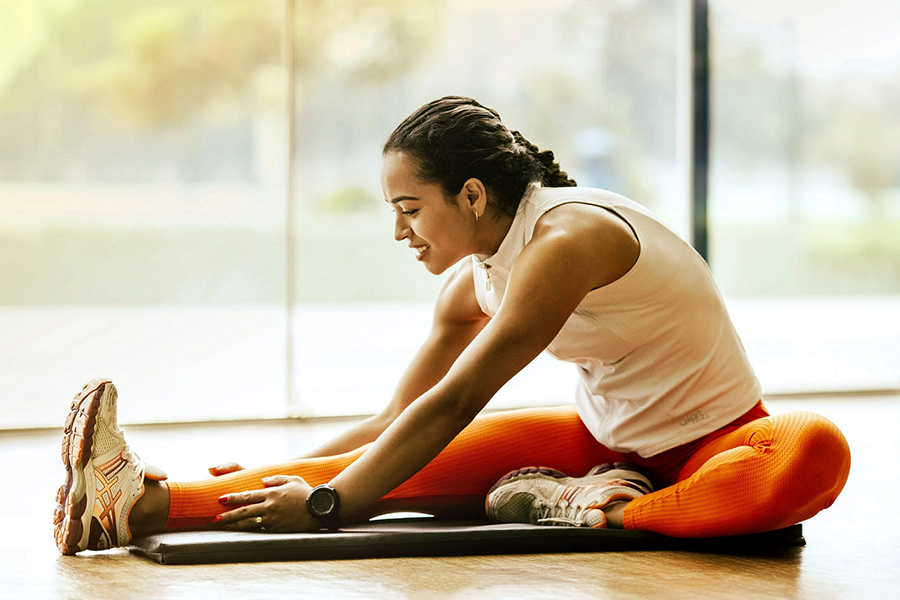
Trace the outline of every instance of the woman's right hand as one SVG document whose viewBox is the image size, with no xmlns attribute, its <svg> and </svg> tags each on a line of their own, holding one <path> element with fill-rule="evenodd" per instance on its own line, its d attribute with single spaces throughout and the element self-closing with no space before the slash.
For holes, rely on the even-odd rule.
<svg viewBox="0 0 900 600">
<path fill-rule="evenodd" d="M 241 465 L 235 462 L 228 462 L 230 463 L 225 463 L 209 468 L 208 470 L 210 474 L 216 477 L 239 471 L 244 469 Z"/>
</svg>

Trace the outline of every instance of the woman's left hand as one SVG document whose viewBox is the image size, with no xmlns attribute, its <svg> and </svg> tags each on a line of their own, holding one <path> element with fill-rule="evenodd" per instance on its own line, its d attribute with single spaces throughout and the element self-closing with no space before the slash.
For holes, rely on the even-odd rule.
<svg viewBox="0 0 900 600">
<path fill-rule="evenodd" d="M 222 514 L 213 521 L 227 530 L 279 532 L 306 532 L 318 530 L 321 526 L 320 522 L 309 514 L 306 505 L 306 499 L 312 488 L 301 477 L 279 475 L 262 479 L 265 489 L 248 491 L 223 495 L 219 500 L 224 506 L 240 506 Z"/>
</svg>

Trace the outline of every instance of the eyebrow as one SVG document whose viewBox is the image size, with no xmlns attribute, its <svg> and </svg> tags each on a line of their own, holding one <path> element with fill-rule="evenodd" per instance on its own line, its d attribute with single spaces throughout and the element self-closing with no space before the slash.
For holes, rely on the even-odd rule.
<svg viewBox="0 0 900 600">
<path fill-rule="evenodd" d="M 416 197 L 410 196 L 399 196 L 388 201 L 392 204 L 396 204 L 402 201 L 419 201 L 420 199 Z"/>
</svg>

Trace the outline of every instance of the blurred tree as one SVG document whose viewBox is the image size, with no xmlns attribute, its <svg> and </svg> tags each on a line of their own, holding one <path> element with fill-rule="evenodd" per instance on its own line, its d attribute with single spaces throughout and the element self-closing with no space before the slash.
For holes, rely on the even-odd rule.
<svg viewBox="0 0 900 600">
<path fill-rule="evenodd" d="M 837 92 L 825 97 L 814 113 L 814 126 L 810 128 L 807 147 L 810 160 L 834 169 L 846 171 L 854 185 L 865 194 L 871 206 L 870 217 L 875 222 L 886 218 L 885 192 L 893 188 L 900 188 L 900 85 L 893 81 L 888 82 L 851 80 L 842 83 Z"/>
<path fill-rule="evenodd" d="M 653 162 L 670 162 L 674 154 L 675 18 L 673 0 L 645 0 L 601 2 L 577 0 L 566 7 L 559 19 L 556 37 L 562 45 L 572 47 L 571 62 L 538 63 L 520 84 L 520 93 L 528 110 L 529 136 L 559 153 L 563 166 L 583 184 L 609 188 L 652 206 L 659 200 L 653 197 Z"/>
<path fill-rule="evenodd" d="M 92 91 L 96 100 L 114 102 L 119 111 L 148 124 L 168 123 L 195 115 L 200 107 L 224 95 L 241 94 L 261 65 L 279 62 L 280 46 L 271 42 L 282 37 L 281 11 L 261 11 L 257 3 L 241 0 L 220 0 L 202 3 L 202 11 L 190 3 L 172 0 L 158 1 L 124 18 L 116 38 L 116 51 L 89 70 Z M 297 0 L 295 10 L 295 68 L 301 80 L 322 67 L 359 78 L 379 80 L 407 69 L 428 46 L 436 14 L 434 1 L 408 0 Z"/>
<path fill-rule="evenodd" d="M 87 64 L 78 74 L 81 83 L 73 87 L 97 104 L 111 106 L 119 113 L 142 125 L 155 126 L 189 119 L 212 100 L 240 94 L 247 89 L 249 80 L 261 65 L 279 62 L 279 45 L 272 43 L 281 36 L 278 13 L 259 10 L 255 3 L 238 0 L 219 0 L 210 4 L 207 10 L 198 10 L 192 3 L 161 1 L 135 8 L 118 22 L 108 23 L 107 30 L 112 48 L 101 59 Z"/>
<path fill-rule="evenodd" d="M 339 214 L 358 212 L 364 211 L 379 205 L 379 198 L 375 197 L 368 188 L 360 186 L 345 186 L 338 188 L 328 196 L 324 200 L 321 207 L 325 212 Z"/>
<path fill-rule="evenodd" d="M 775 156 L 784 161 L 791 130 L 790 94 L 792 90 L 789 71 L 775 69 L 765 47 L 765 41 L 743 32 L 733 30 L 734 24 L 727 19 L 716 19 L 713 12 L 714 35 L 711 54 L 712 92 L 712 118 L 718 159 L 733 166 L 752 169 L 769 164 Z"/>
<path fill-rule="evenodd" d="M 675 141 L 675 117 L 677 32 L 675 27 L 677 2 L 670 0 L 639 0 L 635 2 L 618 2 L 610 12 L 608 25 L 609 39 L 605 48 L 603 68 L 598 78 L 610 89 L 611 102 L 606 111 L 606 126 L 618 134 L 617 168 L 629 194 L 653 208 L 659 199 L 652 196 L 655 161 L 671 162 L 676 154 Z"/>
<path fill-rule="evenodd" d="M 713 117 L 717 159 L 732 166 L 750 169 L 778 165 L 788 170 L 789 181 L 798 186 L 797 179 L 804 166 L 817 165 L 848 175 L 852 184 L 869 200 L 871 218 L 877 220 L 886 216 L 885 192 L 900 185 L 900 87 L 895 80 L 853 69 L 824 78 L 815 78 L 805 73 L 794 54 L 794 26 L 789 20 L 755 28 L 725 15 L 717 15 L 713 5 Z M 794 190 L 788 195 L 796 202 Z"/>
<path fill-rule="evenodd" d="M 203 177 L 199 158 L 206 138 L 227 139 L 227 151 L 234 155 L 235 165 L 220 170 L 228 177 L 246 180 L 251 170 L 246 149 L 255 101 L 271 102 L 277 110 L 285 97 L 279 88 L 285 0 L 129 0 L 34 0 L 35 10 L 22 12 L 21 21 L 32 18 L 33 36 L 16 36 L 10 43 L 25 44 L 3 68 L 0 90 L 0 180 L 46 182 L 64 180 L 143 181 L 176 178 L 193 181 Z M 322 74 L 378 82 L 409 69 L 430 47 L 438 20 L 439 0 L 296 0 L 294 22 L 298 104 Z M 209 123 L 225 109 L 225 118 Z"/>
</svg>

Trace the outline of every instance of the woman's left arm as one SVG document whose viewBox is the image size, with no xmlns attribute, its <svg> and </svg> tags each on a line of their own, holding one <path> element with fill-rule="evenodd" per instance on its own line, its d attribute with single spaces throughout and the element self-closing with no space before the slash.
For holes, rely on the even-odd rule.
<svg viewBox="0 0 900 600">
<path fill-rule="evenodd" d="M 599 226 L 592 226 L 578 215 L 579 210 L 561 211 L 564 206 L 550 212 L 540 220 L 534 236 L 518 257 L 501 306 L 496 315 L 459 357 L 445 377 L 433 388 L 410 404 L 363 455 L 330 482 L 341 498 L 341 514 L 344 519 L 365 509 L 408 479 L 440 453 L 472 420 L 500 388 L 548 346 L 586 294 L 592 289 L 614 281 L 634 264 L 639 248 L 630 231 L 616 217 L 599 215 Z M 302 506 L 297 506 L 297 520 L 289 530 L 314 530 L 320 526 Z M 243 501 L 262 502 L 248 495 Z M 275 488 L 269 488 L 258 493 L 272 492 Z"/>
</svg>

